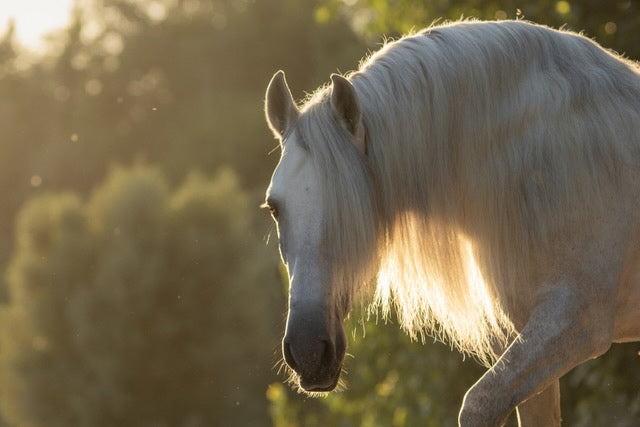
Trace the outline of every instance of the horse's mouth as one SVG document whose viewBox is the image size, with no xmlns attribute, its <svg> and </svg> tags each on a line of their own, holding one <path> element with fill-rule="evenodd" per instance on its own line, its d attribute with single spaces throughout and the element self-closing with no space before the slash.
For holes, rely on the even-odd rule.
<svg viewBox="0 0 640 427">
<path fill-rule="evenodd" d="M 313 376 L 306 378 L 303 376 L 299 376 L 298 383 L 299 387 L 306 392 L 313 393 L 330 392 L 334 390 L 337 386 L 339 382 L 340 378 L 341 370 L 340 366 L 333 375 L 329 375 L 321 379 L 316 376 Z"/>
</svg>

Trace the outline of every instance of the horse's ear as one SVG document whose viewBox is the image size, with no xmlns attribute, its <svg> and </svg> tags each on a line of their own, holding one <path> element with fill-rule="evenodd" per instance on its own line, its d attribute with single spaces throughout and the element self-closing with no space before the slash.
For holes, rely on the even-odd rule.
<svg viewBox="0 0 640 427">
<path fill-rule="evenodd" d="M 332 83 L 331 100 L 331 106 L 335 117 L 352 135 L 356 144 L 361 152 L 365 153 L 365 134 L 360 105 L 357 94 L 352 84 L 344 77 L 337 74 L 331 74 Z"/>
<path fill-rule="evenodd" d="M 272 78 L 267 88 L 265 99 L 265 105 L 266 119 L 269 126 L 277 138 L 282 138 L 287 129 L 291 126 L 298 116 L 299 112 L 286 81 L 284 72 L 280 69 Z"/>
</svg>

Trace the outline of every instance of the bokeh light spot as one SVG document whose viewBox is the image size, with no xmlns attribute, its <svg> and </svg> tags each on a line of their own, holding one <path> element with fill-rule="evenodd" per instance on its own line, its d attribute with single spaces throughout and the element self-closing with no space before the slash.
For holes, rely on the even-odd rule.
<svg viewBox="0 0 640 427">
<path fill-rule="evenodd" d="M 615 22 L 609 21 L 610 22 L 606 22 L 604 26 L 604 30 L 607 35 L 612 35 L 616 33 L 617 31 L 617 26 Z"/>
<path fill-rule="evenodd" d="M 557 2 L 555 8 L 557 12 L 561 15 L 565 15 L 570 13 L 571 11 L 571 6 L 569 2 L 567 1 L 562 0 Z"/>
</svg>

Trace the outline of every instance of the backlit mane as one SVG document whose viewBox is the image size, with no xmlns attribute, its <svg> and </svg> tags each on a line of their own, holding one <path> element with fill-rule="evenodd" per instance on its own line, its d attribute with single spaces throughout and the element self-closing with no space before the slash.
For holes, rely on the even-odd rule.
<svg viewBox="0 0 640 427">
<path fill-rule="evenodd" d="M 371 278 L 377 277 L 374 304 L 386 313 L 395 308 L 403 328 L 416 338 L 426 333 L 439 335 L 488 364 L 495 356 L 493 344 L 505 344 L 515 329 L 506 316 L 522 305 L 532 304 L 537 295 L 536 255 L 550 249 L 553 239 L 561 239 L 565 223 L 577 221 L 586 198 L 593 207 L 602 203 L 598 193 L 618 178 L 619 165 L 638 156 L 633 128 L 622 124 L 639 118 L 620 99 L 626 99 L 629 105 L 637 105 L 640 95 L 632 62 L 613 61 L 610 54 L 580 35 L 550 30 L 524 22 L 482 23 L 461 22 L 438 27 L 389 43 L 349 76 L 360 101 L 367 138 L 367 157 L 361 155 L 331 114 L 328 89 L 321 90 L 307 101 L 294 131 L 311 156 L 322 181 L 326 248 L 345 271 L 335 271 L 337 297 L 350 298 Z"/>
</svg>

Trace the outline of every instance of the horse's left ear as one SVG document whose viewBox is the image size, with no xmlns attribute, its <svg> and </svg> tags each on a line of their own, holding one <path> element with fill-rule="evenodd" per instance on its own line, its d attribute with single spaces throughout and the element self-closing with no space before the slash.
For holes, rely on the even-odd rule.
<svg viewBox="0 0 640 427">
<path fill-rule="evenodd" d="M 272 131 L 276 137 L 282 139 L 287 131 L 297 119 L 299 112 L 286 81 L 284 72 L 280 70 L 274 74 L 268 86 L 265 97 L 265 110 L 267 122 Z"/>
<path fill-rule="evenodd" d="M 357 94 L 352 84 L 345 78 L 337 74 L 331 74 L 332 83 L 331 98 L 331 105 L 333 113 L 336 118 L 354 138 L 357 147 L 362 153 L 366 153 L 365 138 L 365 132 L 360 105 Z"/>
</svg>

